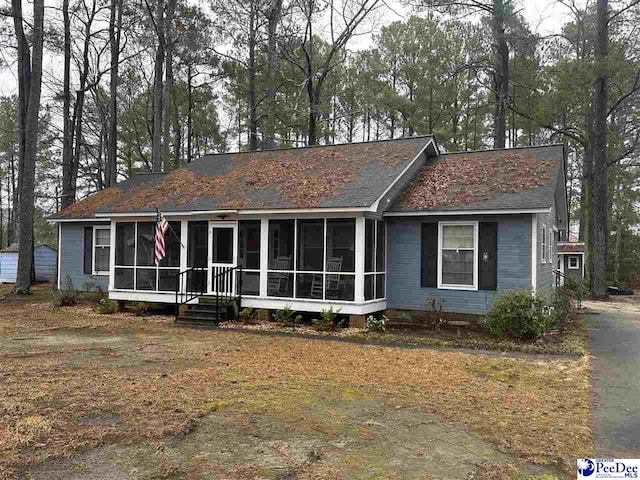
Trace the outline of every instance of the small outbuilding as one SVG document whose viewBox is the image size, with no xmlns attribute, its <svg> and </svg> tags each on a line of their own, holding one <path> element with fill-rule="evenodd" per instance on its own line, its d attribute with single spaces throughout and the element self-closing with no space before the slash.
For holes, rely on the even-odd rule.
<svg viewBox="0 0 640 480">
<path fill-rule="evenodd" d="M 584 279 L 585 273 L 585 246 L 584 242 L 561 242 L 558 244 L 559 264 L 559 270 L 561 273 L 561 282 L 562 284 L 565 277 L 572 277 L 582 279 Z"/>
<path fill-rule="evenodd" d="M 35 273 L 37 282 L 49 282 L 55 280 L 57 269 L 57 250 L 45 244 L 40 244 L 34 247 L 34 251 Z M 18 259 L 18 244 L 15 243 L 10 246 L 0 251 L 0 283 L 16 283 Z"/>
</svg>

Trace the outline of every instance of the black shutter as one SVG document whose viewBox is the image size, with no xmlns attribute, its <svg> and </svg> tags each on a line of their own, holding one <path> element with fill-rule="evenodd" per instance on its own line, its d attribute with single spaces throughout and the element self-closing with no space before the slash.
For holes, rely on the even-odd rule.
<svg viewBox="0 0 640 480">
<path fill-rule="evenodd" d="M 421 287 L 437 288 L 437 269 L 438 247 L 438 223 L 424 223 L 421 229 L 421 250 L 422 256 L 421 267 Z"/>
<path fill-rule="evenodd" d="M 84 230 L 84 269 L 83 267 L 84 274 L 92 275 L 92 267 L 93 233 L 93 227 L 85 227 Z"/>
<path fill-rule="evenodd" d="M 497 290 L 497 223 L 493 222 L 479 222 L 479 279 L 478 288 L 481 290 Z"/>
</svg>

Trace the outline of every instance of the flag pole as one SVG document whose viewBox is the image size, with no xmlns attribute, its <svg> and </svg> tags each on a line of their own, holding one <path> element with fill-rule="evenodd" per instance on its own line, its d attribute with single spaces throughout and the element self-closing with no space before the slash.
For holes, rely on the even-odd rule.
<svg viewBox="0 0 640 480">
<path fill-rule="evenodd" d="M 173 234 L 174 236 L 178 241 L 182 248 L 185 248 L 181 241 L 181 238 L 179 237 L 171 226 L 169 221 L 167 221 L 167 224 L 169 229 Z M 155 210 L 156 208 L 156 213 L 162 215 L 157 206 L 154 204 Z"/>
</svg>

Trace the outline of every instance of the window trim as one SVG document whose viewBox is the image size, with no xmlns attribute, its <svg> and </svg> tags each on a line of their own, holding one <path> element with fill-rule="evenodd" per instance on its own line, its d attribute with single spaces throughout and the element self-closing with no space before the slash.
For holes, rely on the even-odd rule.
<svg viewBox="0 0 640 480">
<path fill-rule="evenodd" d="M 438 222 L 438 246 L 437 269 L 437 289 L 444 289 L 457 290 L 478 291 L 478 260 L 479 238 L 479 221 L 446 221 L 444 222 Z M 474 280 L 472 285 L 446 284 L 442 282 L 442 261 L 443 239 L 443 227 L 448 226 L 461 226 L 459 225 L 473 226 L 474 230 L 473 266 L 473 270 Z"/>
<path fill-rule="evenodd" d="M 553 247 L 554 241 L 553 243 L 554 237 L 554 233 L 553 229 L 549 228 L 548 243 L 549 241 L 548 248 L 548 263 L 552 264 L 553 262 Z"/>
<path fill-rule="evenodd" d="M 571 270 L 579 270 L 580 266 L 579 255 L 571 255 L 569 256 L 568 257 L 567 268 Z M 572 259 L 577 261 L 576 262 L 575 266 L 571 266 L 571 261 Z"/>
<path fill-rule="evenodd" d="M 99 276 L 106 276 L 110 275 L 110 270 L 111 240 L 111 226 L 99 225 L 94 225 L 92 235 L 92 275 Z M 95 255 L 97 247 L 102 249 L 107 248 L 109 249 L 109 264 L 106 270 L 97 270 L 96 267 Z M 109 232 L 109 243 L 106 245 L 97 245 L 97 230 L 105 230 Z"/>
<path fill-rule="evenodd" d="M 547 257 L 546 259 L 547 249 L 547 228 L 543 224 L 542 229 L 542 233 L 541 254 L 541 264 L 543 264 L 547 263 Z"/>
</svg>

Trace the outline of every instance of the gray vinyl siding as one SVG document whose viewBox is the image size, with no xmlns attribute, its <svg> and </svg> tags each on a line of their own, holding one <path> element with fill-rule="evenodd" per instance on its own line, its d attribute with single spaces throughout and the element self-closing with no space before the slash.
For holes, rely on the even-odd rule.
<svg viewBox="0 0 640 480">
<path fill-rule="evenodd" d="M 45 245 L 40 245 L 34 248 L 35 271 L 36 275 L 36 281 L 41 282 L 48 282 L 56 280 L 57 266 L 57 251 Z"/>
<path fill-rule="evenodd" d="M 425 300 L 432 297 L 440 299 L 443 312 L 482 314 L 488 310 L 495 297 L 506 290 L 531 289 L 531 215 L 501 215 L 497 216 L 416 217 L 387 217 L 388 247 L 387 270 L 387 307 L 394 309 L 419 310 L 426 311 Z M 427 288 L 421 287 L 421 224 L 427 222 L 456 220 L 498 222 L 497 249 L 497 290 L 493 291 L 478 290 L 474 291 Z"/>
<path fill-rule="evenodd" d="M 60 274 L 61 282 L 65 281 L 67 275 L 70 276 L 75 288 L 82 290 L 85 289 L 86 282 L 99 284 L 106 293 L 108 286 L 109 276 L 96 276 L 84 274 L 84 231 L 85 227 L 92 226 L 90 222 L 79 222 L 77 223 L 61 223 L 61 239 L 59 247 L 61 259 L 60 264 Z M 107 223 L 96 223 L 96 225 L 110 225 Z"/>
<path fill-rule="evenodd" d="M 549 213 L 542 214 L 538 214 L 537 253 L 537 257 L 536 261 L 537 265 L 536 288 L 541 289 L 552 288 L 555 284 L 553 270 L 558 268 L 557 251 L 557 245 L 555 241 L 553 243 L 553 250 L 550 262 L 548 255 L 549 230 L 553 231 L 553 227 L 556 226 L 556 217 L 555 200 L 554 205 Z M 542 263 L 542 237 L 543 227 L 545 227 L 546 235 L 546 246 L 547 250 L 544 263 Z"/>
</svg>

